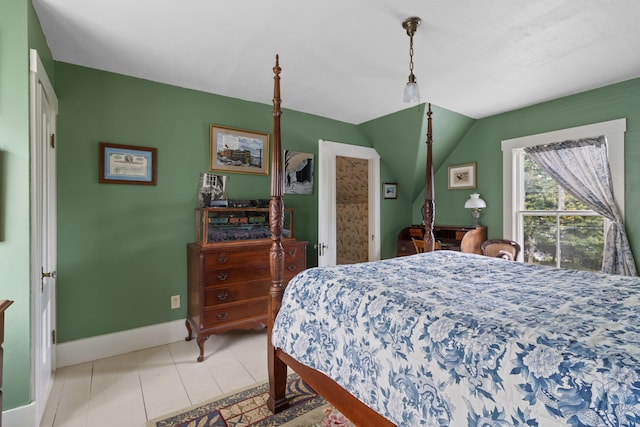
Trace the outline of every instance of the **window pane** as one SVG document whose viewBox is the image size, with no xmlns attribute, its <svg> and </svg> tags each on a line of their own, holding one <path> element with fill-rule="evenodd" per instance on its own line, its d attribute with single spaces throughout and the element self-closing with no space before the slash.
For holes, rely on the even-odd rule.
<svg viewBox="0 0 640 427">
<path fill-rule="evenodd" d="M 546 265 L 556 266 L 556 216 L 523 216 L 524 236 L 524 262 L 528 263 Z"/>
<path fill-rule="evenodd" d="M 592 210 L 588 206 L 581 202 L 568 192 L 564 191 L 564 210 Z"/>
<path fill-rule="evenodd" d="M 600 271 L 602 264 L 604 240 L 604 229 L 603 218 L 598 216 L 564 216 L 560 218 L 561 250 L 561 261 L 560 266 L 563 268 L 569 268 Z"/>
<path fill-rule="evenodd" d="M 526 153 L 524 156 L 524 193 L 525 210 L 554 210 L 558 209 L 558 186 L 555 180 L 540 168 Z"/>
</svg>

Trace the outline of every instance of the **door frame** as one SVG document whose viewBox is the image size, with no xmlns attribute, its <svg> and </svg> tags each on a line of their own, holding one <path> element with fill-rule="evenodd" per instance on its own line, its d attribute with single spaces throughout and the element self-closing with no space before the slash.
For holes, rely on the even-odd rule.
<svg viewBox="0 0 640 427">
<path fill-rule="evenodd" d="M 369 221 L 368 242 L 369 261 L 380 260 L 380 156 L 374 148 L 323 140 L 319 140 L 318 184 L 318 266 L 336 265 L 336 157 L 341 156 L 368 160 L 368 217 Z"/>
<path fill-rule="evenodd" d="M 30 250 L 31 268 L 30 280 L 32 313 L 31 317 L 32 327 L 31 398 L 35 408 L 35 426 L 39 424 L 44 413 L 53 382 L 52 373 L 55 368 L 55 345 L 51 331 L 55 330 L 56 283 L 55 276 L 44 279 L 43 272 L 56 272 L 56 213 L 55 158 L 54 139 L 58 109 L 57 97 L 36 50 L 30 48 L 29 57 L 31 180 L 30 189 L 30 222 L 31 246 Z M 40 283 L 43 279 L 49 293 L 48 315 L 43 328 L 42 312 L 48 308 L 42 305 Z M 44 104 L 52 117 L 49 129 L 43 129 L 42 122 Z M 43 248 L 45 241 L 48 246 L 46 260 L 43 255 Z M 44 370 L 40 361 L 47 357 L 45 365 L 51 369 Z M 43 206 L 48 206 L 46 217 L 42 217 Z M 43 175 L 45 173 L 47 185 L 42 185 Z M 46 240 L 41 236 L 46 232 Z"/>
</svg>

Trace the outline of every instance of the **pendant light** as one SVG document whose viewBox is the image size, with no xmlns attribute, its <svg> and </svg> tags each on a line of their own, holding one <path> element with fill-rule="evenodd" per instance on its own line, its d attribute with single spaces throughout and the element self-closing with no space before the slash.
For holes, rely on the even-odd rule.
<svg viewBox="0 0 640 427">
<path fill-rule="evenodd" d="M 410 39 L 410 45 L 409 52 L 410 58 L 409 67 L 410 73 L 408 77 L 408 81 L 404 89 L 404 95 L 403 100 L 408 103 L 412 102 L 419 103 L 420 99 L 419 89 L 416 78 L 413 72 L 413 36 L 421 22 L 421 18 L 417 17 L 411 17 L 402 22 L 402 26 L 406 31 Z"/>
</svg>

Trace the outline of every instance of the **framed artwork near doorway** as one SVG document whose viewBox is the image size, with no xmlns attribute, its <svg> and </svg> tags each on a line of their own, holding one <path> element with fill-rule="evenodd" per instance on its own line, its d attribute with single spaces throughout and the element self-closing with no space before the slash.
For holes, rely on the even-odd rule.
<svg viewBox="0 0 640 427">
<path fill-rule="evenodd" d="M 397 199 L 397 183 L 384 183 L 383 188 L 383 198 L 386 199 Z"/>
<path fill-rule="evenodd" d="M 314 154 L 310 153 L 302 153 L 289 150 L 284 150 L 284 194 L 288 194 L 313 195 Z"/>
</svg>

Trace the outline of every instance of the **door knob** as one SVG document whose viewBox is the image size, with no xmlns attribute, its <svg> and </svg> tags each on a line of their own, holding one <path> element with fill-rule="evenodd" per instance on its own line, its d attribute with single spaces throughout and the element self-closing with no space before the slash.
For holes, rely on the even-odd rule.
<svg viewBox="0 0 640 427">
<path fill-rule="evenodd" d="M 325 250 L 328 246 L 323 243 L 316 243 L 315 245 L 314 243 L 314 248 L 318 250 L 318 254 L 319 256 L 323 256 L 324 254 L 324 248 Z"/>
<path fill-rule="evenodd" d="M 47 278 L 54 278 L 54 280 L 57 276 L 57 272 L 54 270 L 50 272 L 45 273 L 43 267 L 41 267 L 41 292 L 43 292 L 44 284 L 44 279 Z"/>
<path fill-rule="evenodd" d="M 57 273 L 55 270 L 51 272 L 44 273 L 44 271 L 45 270 L 41 269 L 41 275 L 43 279 L 46 278 L 57 278 Z"/>
</svg>

